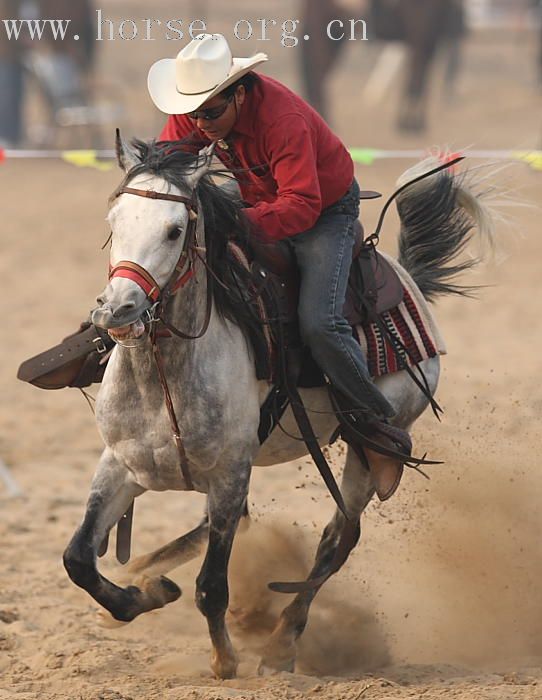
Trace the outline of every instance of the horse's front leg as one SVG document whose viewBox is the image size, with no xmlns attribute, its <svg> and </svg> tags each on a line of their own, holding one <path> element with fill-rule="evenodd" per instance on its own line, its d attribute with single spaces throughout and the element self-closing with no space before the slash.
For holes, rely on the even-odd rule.
<svg viewBox="0 0 542 700">
<path fill-rule="evenodd" d="M 240 517 L 244 511 L 248 488 L 251 468 L 249 463 L 242 463 L 226 472 L 222 472 L 210 478 L 208 497 L 209 541 L 205 560 L 196 582 L 196 602 L 199 609 L 207 619 L 213 649 L 211 667 L 216 676 L 223 679 L 235 677 L 238 661 L 229 637 L 225 621 L 225 616 L 229 601 L 228 578 L 228 565 L 233 541 Z"/>
<path fill-rule="evenodd" d="M 117 620 L 130 621 L 141 613 L 163 606 L 167 603 L 177 599 L 180 595 L 180 590 L 171 580 L 163 578 L 144 589 L 133 586 L 121 588 L 102 576 L 97 569 L 97 555 L 101 544 L 111 529 L 119 520 L 135 498 L 144 492 L 144 488 L 135 483 L 129 470 L 116 459 L 110 450 L 106 448 L 101 457 L 92 485 L 83 522 L 74 535 L 64 554 L 64 565 L 72 581 L 85 590 Z"/>
</svg>

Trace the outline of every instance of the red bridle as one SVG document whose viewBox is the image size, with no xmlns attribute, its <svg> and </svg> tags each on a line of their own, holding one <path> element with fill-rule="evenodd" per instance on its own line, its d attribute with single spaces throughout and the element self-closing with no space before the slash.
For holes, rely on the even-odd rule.
<svg viewBox="0 0 542 700">
<path fill-rule="evenodd" d="M 137 263 L 132 261 L 122 260 L 114 266 L 110 266 L 109 280 L 119 277 L 128 279 L 136 283 L 153 303 L 160 301 L 164 302 L 179 289 L 186 284 L 193 275 L 193 251 L 195 243 L 195 235 L 197 223 L 197 205 L 193 196 L 190 198 L 179 195 L 170 194 L 147 190 L 124 187 L 116 193 L 115 198 L 125 193 L 152 199 L 158 199 L 183 203 L 189 212 L 189 221 L 182 249 L 172 275 L 162 290 L 150 273 Z M 188 261 L 188 269 L 184 269 Z"/>
</svg>

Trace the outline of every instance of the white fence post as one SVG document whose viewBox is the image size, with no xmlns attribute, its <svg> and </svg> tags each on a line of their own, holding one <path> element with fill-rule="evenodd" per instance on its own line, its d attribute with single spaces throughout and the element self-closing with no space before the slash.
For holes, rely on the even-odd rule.
<svg viewBox="0 0 542 700">
<path fill-rule="evenodd" d="M 8 493 L 8 497 L 15 498 L 23 495 L 23 492 L 11 474 L 8 468 L 2 459 L 0 457 L 0 480 L 3 482 Z"/>
</svg>

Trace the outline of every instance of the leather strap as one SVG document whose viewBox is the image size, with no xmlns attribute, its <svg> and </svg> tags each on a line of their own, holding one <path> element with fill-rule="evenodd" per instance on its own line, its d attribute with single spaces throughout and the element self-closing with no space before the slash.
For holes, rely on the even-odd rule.
<svg viewBox="0 0 542 700">
<path fill-rule="evenodd" d="M 376 191 L 361 190 L 359 196 L 360 200 L 368 200 L 380 198 L 382 197 L 382 194 Z"/>
<path fill-rule="evenodd" d="M 465 156 L 460 155 L 448 161 L 443 163 L 437 167 L 414 178 L 403 185 L 389 197 L 381 211 L 375 231 L 371 235 L 366 238 L 365 243 L 376 247 L 379 242 L 380 235 L 386 214 L 394 200 L 404 191 L 413 185 L 446 169 L 450 168 L 465 159 Z"/>
<path fill-rule="evenodd" d="M 123 260 L 110 269 L 109 278 L 110 280 L 117 277 L 126 278 L 131 280 L 137 284 L 142 288 L 146 295 L 153 303 L 157 301 L 160 295 L 160 287 L 149 272 L 135 262 Z"/>
<path fill-rule="evenodd" d="M 115 199 L 122 194 L 130 194 L 152 199 L 179 202 L 185 204 L 188 210 L 197 212 L 197 206 L 193 198 L 187 198 L 185 196 L 158 192 L 150 190 L 146 190 L 128 187 L 124 187 L 115 192 Z"/>
<path fill-rule="evenodd" d="M 177 448 L 181 470 L 186 486 L 188 490 L 193 490 L 193 484 L 190 473 L 189 466 L 173 403 L 169 389 L 161 355 L 156 337 L 153 333 L 152 340 L 152 348 L 160 380 L 163 390 L 165 402 L 169 417 L 174 440 Z"/>
<path fill-rule="evenodd" d="M 346 507 L 339 487 L 332 473 L 328 463 L 320 448 L 318 440 L 315 435 L 310 421 L 300 395 L 293 381 L 293 377 L 287 389 L 293 414 L 307 448 L 336 504 L 346 519 L 348 519 Z"/>
<path fill-rule="evenodd" d="M 118 522 L 117 527 L 116 556 L 119 563 L 124 564 L 129 561 L 131 552 L 131 539 L 134 505 L 134 501 L 133 500 L 130 506 Z"/>
<path fill-rule="evenodd" d="M 163 298 L 158 316 L 163 325 L 174 335 L 185 340 L 195 340 L 201 338 L 207 331 L 210 321 L 212 313 L 213 290 L 214 284 L 214 274 L 210 267 L 206 263 L 205 258 L 199 257 L 207 269 L 206 284 L 206 312 L 202 327 L 199 332 L 194 335 L 187 334 L 174 326 L 163 317 L 163 309 L 169 298 L 179 287 L 179 281 L 183 280 L 188 281 L 191 277 L 193 273 L 192 264 L 191 260 L 187 271 L 181 277 L 178 282 L 172 285 L 169 282 L 162 294 Z M 193 239 L 195 244 L 195 222 L 191 230 L 187 232 L 187 239 Z M 208 249 L 209 252 L 213 242 L 209 240 Z M 188 250 L 189 251 L 194 251 L 192 244 Z M 186 255 L 192 254 L 190 252 Z"/>
<path fill-rule="evenodd" d="M 62 343 L 23 362 L 19 368 L 17 378 L 26 382 L 31 382 L 48 373 L 61 367 L 70 361 L 87 355 L 93 351 L 97 351 L 105 355 L 107 349 L 98 330 L 93 324 L 89 328 L 66 339 Z"/>
</svg>

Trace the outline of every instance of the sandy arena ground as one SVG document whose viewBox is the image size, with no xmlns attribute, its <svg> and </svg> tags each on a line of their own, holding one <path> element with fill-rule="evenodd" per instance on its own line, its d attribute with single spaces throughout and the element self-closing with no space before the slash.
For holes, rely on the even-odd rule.
<svg viewBox="0 0 542 700">
<path fill-rule="evenodd" d="M 241 660 L 238 679 L 224 682 L 213 679 L 208 662 L 210 646 L 206 626 L 193 601 L 199 561 L 172 572 L 184 595 L 179 601 L 116 631 L 99 627 L 94 602 L 68 580 L 61 563 L 61 553 L 80 520 L 101 446 L 87 403 L 75 389 L 47 393 L 15 381 L 17 366 L 24 359 L 52 345 L 77 326 L 105 282 L 108 253 L 99 249 L 108 234 L 104 222 L 107 198 L 119 179 L 119 172 L 78 169 L 58 161 L 8 161 L 0 167 L 1 216 L 1 353 L 0 453 L 24 491 L 24 498 L 8 499 L 0 482 L 0 700 L 140 700 L 403 699 L 501 700 L 542 698 L 542 614 L 540 526 L 542 522 L 540 350 L 540 213 L 536 206 L 542 196 L 542 173 L 517 164 L 498 177 L 534 206 L 505 210 L 512 222 L 500 226 L 501 259 L 470 275 L 468 282 L 485 285 L 477 300 L 443 299 L 434 308 L 448 348 L 437 398 L 446 410 L 442 425 L 427 413 L 414 428 L 416 448 L 446 462 L 432 471 L 430 481 L 408 472 L 397 495 L 388 504 L 371 503 L 364 518 L 362 541 L 342 571 L 329 582 L 314 603 L 309 625 L 300 643 L 297 673 L 262 678 L 257 675 L 258 652 L 286 598 L 266 590 L 267 581 L 304 574 L 333 506 L 309 459 L 254 473 L 251 500 L 254 524 L 238 538 L 231 565 L 231 628 Z M 482 148 L 534 148 L 540 136 L 540 98 L 535 89 L 532 38 L 520 34 L 471 37 L 456 100 L 451 105 L 434 98 L 431 130 L 422 137 L 404 139 L 392 131 L 393 97 L 384 106 L 364 109 L 358 99 L 344 100 L 361 71 L 359 47 L 350 47 L 332 84 L 336 127 L 349 145 L 414 148 L 441 143 Z M 194 526 L 202 513 L 203 497 L 192 494 L 147 494 L 135 505 L 134 554 L 152 550 Z M 157 42 L 156 47 L 106 46 L 100 56 L 101 68 L 115 64 L 119 79 L 131 79 L 129 135 L 150 136 L 162 120 L 149 108 L 143 75 L 152 58 L 172 51 Z M 408 161 L 393 160 L 357 168 L 363 186 L 389 193 Z M 275 61 L 267 71 L 297 86 L 297 80 L 283 50 L 270 46 Z M 396 226 L 391 217 L 382 247 L 394 251 Z M 368 228 L 376 221 L 378 205 L 368 204 L 363 218 Z M 111 551 L 100 564 L 114 578 L 116 569 Z M 123 3 L 128 16 L 146 16 L 135 3 Z M 341 449 L 334 452 L 334 463 L 340 471 Z M 162 15 L 177 16 L 166 3 Z"/>
</svg>

